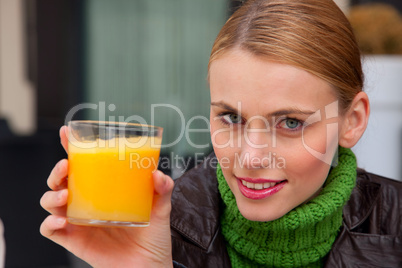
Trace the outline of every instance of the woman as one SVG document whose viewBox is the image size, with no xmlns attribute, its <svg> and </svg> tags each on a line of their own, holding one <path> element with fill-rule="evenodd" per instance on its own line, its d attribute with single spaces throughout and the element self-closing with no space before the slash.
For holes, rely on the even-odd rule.
<svg viewBox="0 0 402 268">
<path fill-rule="evenodd" d="M 362 91 L 363 81 L 359 51 L 349 23 L 337 6 L 330 0 L 249 0 L 228 20 L 215 41 L 209 62 L 209 78 L 211 94 L 211 138 L 215 152 L 206 161 L 177 180 L 172 195 L 173 181 L 161 172 L 154 172 L 155 198 L 150 227 L 137 229 L 115 229 L 75 226 L 67 224 L 65 216 L 67 195 L 66 184 L 67 160 L 59 162 L 49 176 L 48 183 L 52 191 L 45 193 L 41 200 L 42 206 L 52 214 L 42 224 L 41 233 L 69 250 L 95 267 L 164 267 L 168 266 L 203 267 L 355 267 L 363 266 L 383 267 L 397 267 L 402 265 L 401 218 L 402 203 L 397 199 L 402 193 L 401 184 L 362 171 L 357 174 L 355 157 L 349 148 L 355 145 L 365 131 L 369 114 L 368 96 Z M 68 148 L 64 127 L 60 132 L 63 147 Z"/>
</svg>

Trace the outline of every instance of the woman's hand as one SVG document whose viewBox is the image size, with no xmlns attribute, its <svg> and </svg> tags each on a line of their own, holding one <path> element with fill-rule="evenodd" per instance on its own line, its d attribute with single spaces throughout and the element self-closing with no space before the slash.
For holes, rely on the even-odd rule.
<svg viewBox="0 0 402 268">
<path fill-rule="evenodd" d="M 69 224 L 66 219 L 66 209 L 68 192 L 67 183 L 68 161 L 63 158 L 53 169 L 48 179 L 48 186 L 52 189 L 43 195 L 40 202 L 42 207 L 51 214 L 43 222 L 40 228 L 41 234 L 64 247 L 94 267 L 167 267 L 172 266 L 170 229 L 171 194 L 173 187 L 173 180 L 159 171 L 154 172 L 153 177 L 154 181 L 155 193 L 150 223 L 150 227 L 130 228 L 112 228 L 81 226 Z M 67 127 L 61 127 L 60 132 L 61 143 L 66 150 L 68 144 L 67 135 Z"/>
</svg>

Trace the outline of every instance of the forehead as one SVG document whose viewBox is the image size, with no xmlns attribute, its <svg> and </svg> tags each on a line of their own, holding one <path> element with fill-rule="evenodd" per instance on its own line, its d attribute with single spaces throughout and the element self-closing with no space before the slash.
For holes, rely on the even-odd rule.
<svg viewBox="0 0 402 268">
<path fill-rule="evenodd" d="M 292 66 L 267 59 L 263 57 L 258 57 L 248 52 L 241 49 L 233 49 L 211 63 L 209 76 L 211 95 L 211 101 L 223 101 L 231 103 L 239 102 L 251 106 L 263 106 L 272 109 L 281 109 L 285 106 L 288 106 L 312 108 L 316 107 L 317 109 L 330 102 L 337 99 L 330 84 L 314 75 L 304 70 Z"/>
</svg>

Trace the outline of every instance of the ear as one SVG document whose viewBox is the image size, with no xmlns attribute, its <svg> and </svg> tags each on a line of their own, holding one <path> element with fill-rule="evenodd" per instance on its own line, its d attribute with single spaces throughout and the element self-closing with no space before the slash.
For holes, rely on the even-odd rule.
<svg viewBox="0 0 402 268">
<path fill-rule="evenodd" d="M 363 134 L 366 129 L 370 112 L 370 106 L 368 97 L 366 93 L 361 91 L 354 98 L 351 105 L 348 110 L 345 114 L 342 123 L 339 139 L 339 145 L 346 148 L 350 148 L 354 146 L 359 140 Z"/>
</svg>

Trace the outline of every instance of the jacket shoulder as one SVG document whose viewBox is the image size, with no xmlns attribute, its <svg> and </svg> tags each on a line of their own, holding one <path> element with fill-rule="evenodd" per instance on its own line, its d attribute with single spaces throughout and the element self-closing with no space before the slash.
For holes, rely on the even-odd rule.
<svg viewBox="0 0 402 268">
<path fill-rule="evenodd" d="M 353 191 L 350 199 L 344 209 L 344 218 L 346 223 L 351 230 L 357 230 L 364 233 L 370 233 L 384 235 L 402 235 L 402 201 L 400 197 L 402 196 L 402 182 L 364 171 L 359 169 L 357 175 L 356 186 Z"/>
<path fill-rule="evenodd" d="M 385 177 L 383 176 L 368 172 L 363 169 L 357 169 L 357 181 L 367 181 L 371 182 L 376 183 L 386 188 L 389 187 L 394 188 L 397 190 L 402 191 L 402 181 Z"/>
<path fill-rule="evenodd" d="M 356 184 L 349 201 L 345 206 L 343 211 L 344 219 L 343 227 L 340 232 L 327 259 L 326 267 L 402 267 L 402 202 L 400 196 L 402 196 L 402 182 L 367 172 L 363 170 L 358 170 Z"/>
<path fill-rule="evenodd" d="M 173 260 L 188 267 L 230 267 L 230 262 L 227 253 L 224 240 L 220 231 L 219 214 L 220 216 L 221 201 L 216 178 L 216 170 L 217 160 L 214 154 L 210 154 L 204 161 L 194 168 L 188 171 L 175 181 L 175 186 L 172 195 L 171 227 Z"/>
</svg>

